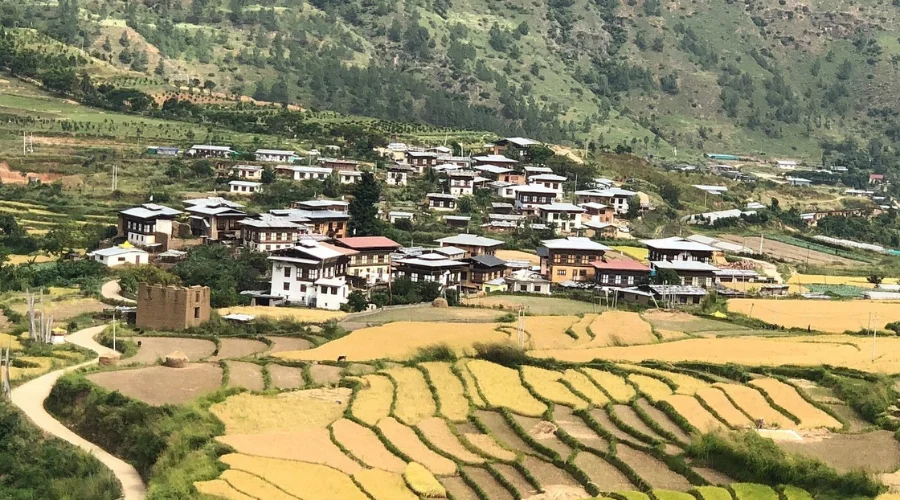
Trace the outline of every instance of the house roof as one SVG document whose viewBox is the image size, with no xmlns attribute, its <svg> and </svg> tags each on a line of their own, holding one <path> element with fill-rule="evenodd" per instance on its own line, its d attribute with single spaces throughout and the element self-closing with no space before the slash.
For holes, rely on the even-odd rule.
<svg viewBox="0 0 900 500">
<path fill-rule="evenodd" d="M 487 164 L 489 165 L 481 165 L 474 167 L 477 170 L 493 174 L 501 174 L 513 171 L 510 168 L 493 165 Z"/>
<path fill-rule="evenodd" d="M 498 155 L 490 154 L 491 155 L 477 156 L 473 157 L 474 160 L 481 163 L 492 163 L 490 162 L 498 163 L 502 163 L 515 164 L 519 161 L 512 159 L 508 158 L 502 155 Z"/>
<path fill-rule="evenodd" d="M 498 141 L 494 144 L 501 144 L 505 142 L 511 143 L 521 147 L 523 147 L 540 144 L 540 142 L 528 138 L 518 137 L 508 137 L 510 138 L 505 138 Z"/>
<path fill-rule="evenodd" d="M 182 214 L 183 212 L 165 206 L 152 203 L 145 203 L 145 204 L 120 211 L 120 213 L 129 216 L 147 219 L 162 218 L 173 218 L 174 216 Z"/>
<path fill-rule="evenodd" d="M 705 271 L 714 272 L 718 270 L 718 268 L 710 264 L 698 261 L 691 261 L 677 260 L 675 261 L 651 261 L 652 267 L 659 269 L 671 269 L 675 271 Z"/>
<path fill-rule="evenodd" d="M 528 180 L 531 184 L 536 181 L 544 181 L 559 182 L 566 181 L 567 177 L 554 174 L 550 173 L 543 173 L 541 174 L 529 176 Z"/>
<path fill-rule="evenodd" d="M 234 170 L 256 171 L 260 171 L 263 170 L 263 166 L 249 165 L 238 165 L 233 167 Z"/>
<path fill-rule="evenodd" d="M 650 268 L 636 261 L 629 259 L 611 259 L 606 261 L 598 260 L 591 263 L 594 268 L 600 270 L 638 271 L 641 272 L 649 272 Z"/>
<path fill-rule="evenodd" d="M 400 248 L 400 244 L 384 236 L 367 236 L 363 237 L 353 237 L 341 238 L 336 240 L 336 244 L 356 250 L 363 250 L 377 248 Z"/>
<path fill-rule="evenodd" d="M 435 260 L 418 258 L 409 258 L 397 262 L 398 265 L 405 265 L 435 268 L 449 268 L 466 266 L 466 263 L 449 259 Z"/>
<path fill-rule="evenodd" d="M 606 251 L 610 250 L 610 248 L 602 244 L 593 241 L 585 237 L 571 237 L 548 240 L 542 240 L 541 243 L 543 247 L 550 249 L 586 250 Z"/>
<path fill-rule="evenodd" d="M 474 263 L 486 267 L 495 267 L 504 266 L 506 263 L 506 261 L 491 255 L 481 255 L 468 259 Z"/>
<path fill-rule="evenodd" d="M 549 281 L 536 272 L 528 269 L 522 269 L 513 272 L 508 276 L 506 277 L 507 281 L 524 282 L 545 283 L 549 283 Z"/>
<path fill-rule="evenodd" d="M 132 247 L 124 248 L 120 246 L 115 246 L 110 248 L 100 249 L 93 251 L 88 254 L 90 256 L 98 255 L 104 257 L 112 257 L 121 255 L 134 253 L 141 254 L 147 254 L 147 252 L 138 248 Z"/>
<path fill-rule="evenodd" d="M 550 167 L 530 166 L 525 166 L 524 171 L 528 173 L 552 173 L 552 169 Z"/>
<path fill-rule="evenodd" d="M 443 246 L 454 245 L 486 247 L 493 247 L 503 245 L 503 241 L 494 239 L 472 234 L 457 234 L 459 235 L 434 240 Z"/>
<path fill-rule="evenodd" d="M 602 204 L 603 203 L 592 202 L 588 202 L 586 203 L 582 203 L 578 205 L 584 208 L 593 209 L 597 210 L 608 208 L 608 205 Z"/>
<path fill-rule="evenodd" d="M 317 200 L 306 200 L 295 203 L 300 206 L 307 207 L 320 207 L 343 206 L 349 206 L 349 202 L 341 200 L 330 200 L 321 199 Z"/>
<path fill-rule="evenodd" d="M 257 149 L 254 154 L 278 155 L 284 155 L 289 156 L 296 155 L 295 151 L 291 150 L 285 150 L 263 149 Z"/>
<path fill-rule="evenodd" d="M 539 205 L 537 208 L 542 211 L 553 212 L 573 212 L 582 213 L 586 211 L 582 207 L 569 203 L 552 203 L 545 205 Z"/>
<path fill-rule="evenodd" d="M 284 218 L 272 216 L 271 214 L 260 214 L 259 218 L 249 218 L 238 221 L 239 224 L 259 229 L 268 229 L 272 228 L 287 229 L 296 229 L 301 227 L 301 225 L 297 223 Z"/>
<path fill-rule="evenodd" d="M 445 220 L 458 221 L 468 221 L 472 220 L 470 216 L 460 216 L 450 215 L 446 215 L 442 218 Z"/>
<path fill-rule="evenodd" d="M 312 173 L 330 173 L 334 170 L 332 168 L 320 167 L 305 166 L 285 165 L 280 165 L 276 167 L 276 169 L 285 170 L 290 170 L 295 172 Z"/>
<path fill-rule="evenodd" d="M 233 208 L 243 208 L 245 205 L 231 201 L 221 197 L 207 197 L 205 198 L 199 198 L 183 200 L 184 205 L 214 207 L 223 206 Z"/>
<path fill-rule="evenodd" d="M 704 288 L 688 285 L 649 285 L 649 288 L 659 295 L 681 295 L 704 296 L 709 293 Z"/>
<path fill-rule="evenodd" d="M 458 196 L 456 195 L 444 193 L 428 193 L 427 195 L 426 193 L 426 198 L 431 198 L 452 199 L 458 199 Z"/>
<path fill-rule="evenodd" d="M 414 213 L 401 211 L 391 211 L 388 213 L 389 217 L 407 217 L 412 218 L 414 215 Z"/>
<path fill-rule="evenodd" d="M 319 261 L 341 257 L 347 255 L 348 249 L 342 249 L 326 243 L 319 242 L 314 240 L 305 239 L 300 241 L 293 247 L 275 251 L 274 257 L 291 257 L 310 258 Z M 351 250 L 352 253 L 358 253 Z"/>
<path fill-rule="evenodd" d="M 708 252 L 713 252 L 717 250 L 713 247 L 702 243 L 691 241 L 678 237 L 670 237 L 670 238 L 643 240 L 639 240 L 648 247 L 663 250 L 695 251 Z"/>
<path fill-rule="evenodd" d="M 516 193 L 520 192 L 552 194 L 556 195 L 558 191 L 538 184 L 530 184 L 528 185 L 523 185 L 517 186 L 513 188 Z"/>
<path fill-rule="evenodd" d="M 307 220 L 322 219 L 345 220 L 349 219 L 349 215 L 342 212 L 338 212 L 333 210 L 314 210 L 292 209 L 274 209 L 269 212 L 275 216 L 279 216 L 287 218 L 291 220 L 299 220 L 303 221 Z"/>
<path fill-rule="evenodd" d="M 415 151 L 407 151 L 406 154 L 413 157 L 437 157 L 438 153 L 437 152 Z"/>
<path fill-rule="evenodd" d="M 465 250 L 454 246 L 446 246 L 432 249 L 430 256 L 431 255 L 451 256 L 465 253 Z M 421 257 L 425 258 L 425 254 Z"/>
<path fill-rule="evenodd" d="M 258 187 L 262 185 L 262 182 L 245 181 L 233 180 L 235 181 L 231 181 L 227 184 L 237 186 Z"/>
<path fill-rule="evenodd" d="M 190 149 L 206 150 L 217 151 L 225 151 L 229 152 L 234 150 L 227 146 L 207 145 L 193 145 Z"/>
<path fill-rule="evenodd" d="M 190 206 L 185 209 L 188 213 L 215 216 L 225 215 L 240 216 L 247 216 L 246 212 L 227 206 L 216 206 L 194 205 L 195 206 Z"/>
<path fill-rule="evenodd" d="M 728 190 L 727 186 L 702 185 L 693 185 L 693 187 L 707 192 L 713 194 L 717 194 L 727 192 Z"/>
</svg>

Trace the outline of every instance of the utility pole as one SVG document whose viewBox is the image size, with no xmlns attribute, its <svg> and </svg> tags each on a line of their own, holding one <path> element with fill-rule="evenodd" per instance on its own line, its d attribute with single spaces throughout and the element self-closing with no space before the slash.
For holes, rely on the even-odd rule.
<svg viewBox="0 0 900 500">
<path fill-rule="evenodd" d="M 876 326 L 872 330 L 873 335 L 872 356 L 872 362 L 874 362 L 876 357 L 876 352 L 877 330 L 877 313 L 875 313 L 874 320 L 874 322 Z"/>
</svg>

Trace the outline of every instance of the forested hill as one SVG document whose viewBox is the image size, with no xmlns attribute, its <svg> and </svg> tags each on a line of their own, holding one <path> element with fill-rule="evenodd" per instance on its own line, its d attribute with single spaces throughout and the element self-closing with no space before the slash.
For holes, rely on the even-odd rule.
<svg viewBox="0 0 900 500">
<path fill-rule="evenodd" d="M 31 26 L 116 65 L 170 81 L 206 82 L 220 92 L 250 95 L 261 100 L 293 102 L 308 108 L 531 136 L 554 142 L 589 140 L 614 147 L 624 143 L 636 151 L 672 155 L 674 148 L 804 156 L 810 158 L 850 137 L 879 151 L 899 140 L 898 111 L 900 48 L 897 29 L 898 8 L 885 0 L 541 0 L 265 0 L 260 4 L 244 0 L 60 0 L 55 9 L 42 0 L 1 0 L 0 22 L 7 27 Z"/>
</svg>

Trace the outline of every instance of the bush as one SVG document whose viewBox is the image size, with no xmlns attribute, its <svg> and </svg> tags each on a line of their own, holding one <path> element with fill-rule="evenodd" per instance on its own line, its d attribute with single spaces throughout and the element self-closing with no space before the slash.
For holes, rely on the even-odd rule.
<svg viewBox="0 0 900 500">
<path fill-rule="evenodd" d="M 529 359 L 524 350 L 512 343 L 477 343 L 473 346 L 476 352 L 476 358 L 485 360 L 508 367 L 515 368 L 523 364 L 527 364 Z"/>
<path fill-rule="evenodd" d="M 704 462 L 738 481 L 768 484 L 780 484 L 797 486 L 814 494 L 832 494 L 845 499 L 856 496 L 875 497 L 884 489 L 882 485 L 861 471 L 841 474 L 819 460 L 797 455 L 788 455 L 773 442 L 752 431 L 742 433 L 734 432 L 726 434 L 705 434 L 696 438 L 686 449 L 687 456 Z"/>
<path fill-rule="evenodd" d="M 457 360 L 456 352 L 447 343 L 441 343 L 422 347 L 418 349 L 411 361 L 415 363 L 419 363 L 429 361 L 438 361 L 453 362 Z"/>
</svg>

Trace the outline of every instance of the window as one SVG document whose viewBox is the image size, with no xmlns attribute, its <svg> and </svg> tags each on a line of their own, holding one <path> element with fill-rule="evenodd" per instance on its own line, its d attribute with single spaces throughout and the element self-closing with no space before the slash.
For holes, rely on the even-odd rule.
<svg viewBox="0 0 900 500">
<path fill-rule="evenodd" d="M 627 284 L 629 285 L 633 285 L 634 283 L 634 277 L 635 276 L 631 275 L 627 277 Z"/>
<path fill-rule="evenodd" d="M 567 274 L 567 270 L 565 269 L 558 269 L 557 271 L 557 275 L 560 276 L 566 276 Z"/>
<path fill-rule="evenodd" d="M 200 317 L 200 307 L 195 307 L 194 310 L 194 317 L 195 319 L 199 319 Z"/>
<path fill-rule="evenodd" d="M 601 275 L 601 283 L 603 284 L 607 284 L 609 281 L 609 275 L 605 274 Z"/>
<path fill-rule="evenodd" d="M 285 282 L 284 284 L 283 282 L 283 290 L 285 291 L 289 291 L 290 289 L 290 284 L 289 282 Z"/>
<path fill-rule="evenodd" d="M 691 284 L 694 286 L 698 286 L 699 284 L 699 278 L 696 276 L 695 276 L 691 278 Z"/>
<path fill-rule="evenodd" d="M 521 284 L 520 287 L 520 291 L 523 292 L 527 292 L 528 290 L 528 286 L 525 284 Z"/>
<path fill-rule="evenodd" d="M 118 257 L 118 262 L 124 262 L 126 261 L 125 257 Z"/>
<path fill-rule="evenodd" d="M 291 269 L 293 268 L 285 266 L 287 267 L 284 268 L 284 277 L 286 278 L 290 278 L 291 276 Z"/>
<path fill-rule="evenodd" d="M 618 274 L 614 276 L 616 277 L 615 278 L 614 281 L 616 285 L 617 285 L 621 284 L 622 278 L 622 276 Z"/>
<path fill-rule="evenodd" d="M 300 288 L 301 293 L 306 293 L 307 291 L 307 285 L 301 285 Z"/>
</svg>

